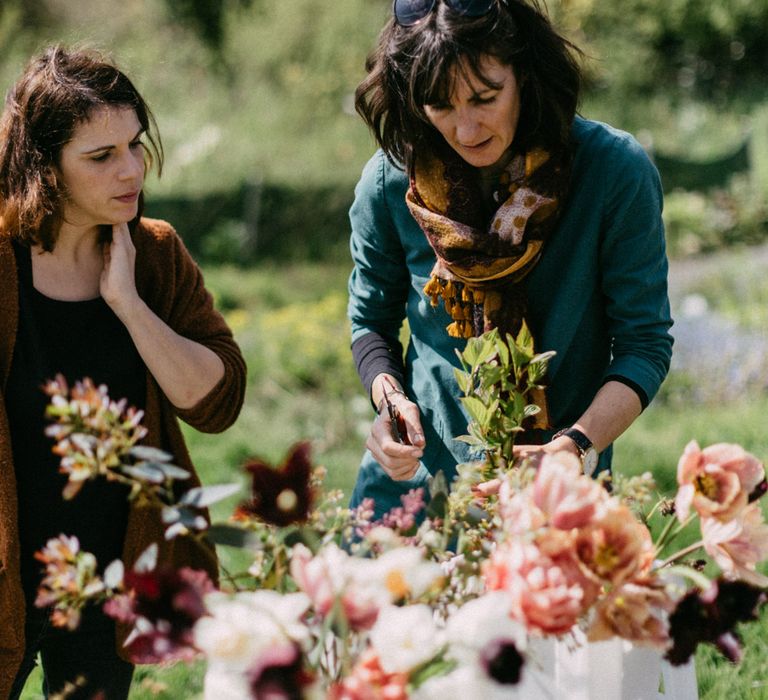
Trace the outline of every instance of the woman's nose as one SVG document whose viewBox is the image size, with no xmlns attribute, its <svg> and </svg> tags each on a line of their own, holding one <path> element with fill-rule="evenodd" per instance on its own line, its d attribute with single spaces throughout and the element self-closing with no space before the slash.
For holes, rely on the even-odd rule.
<svg viewBox="0 0 768 700">
<path fill-rule="evenodd" d="M 456 116 L 456 124 L 455 126 L 456 140 L 463 145 L 474 145 L 474 141 L 477 135 L 479 127 L 479 123 L 474 114 L 469 110 L 458 110 Z"/>
<path fill-rule="evenodd" d="M 119 172 L 119 177 L 124 180 L 128 180 L 132 179 L 139 180 L 143 180 L 145 168 L 143 154 L 139 154 L 128 152 L 121 160 Z"/>
</svg>

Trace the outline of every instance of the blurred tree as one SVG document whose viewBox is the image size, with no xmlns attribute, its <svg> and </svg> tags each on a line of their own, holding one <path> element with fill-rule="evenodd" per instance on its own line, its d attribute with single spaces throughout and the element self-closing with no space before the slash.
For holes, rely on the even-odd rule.
<svg viewBox="0 0 768 700">
<path fill-rule="evenodd" d="M 170 17 L 181 24 L 189 27 L 195 31 L 207 47 L 216 54 L 221 54 L 225 43 L 225 20 L 227 13 L 240 8 L 248 8 L 254 4 L 254 0 L 165 0 L 167 11 Z"/>
<path fill-rule="evenodd" d="M 619 3 L 590 0 L 560 0 L 555 11 L 562 23 L 590 53 L 599 59 L 591 76 L 594 87 L 620 91 L 632 97 L 662 92 L 669 95 L 713 101 L 719 104 L 734 99 L 765 99 L 768 92 L 765 75 L 768 70 L 768 0 L 623 0 Z"/>
</svg>

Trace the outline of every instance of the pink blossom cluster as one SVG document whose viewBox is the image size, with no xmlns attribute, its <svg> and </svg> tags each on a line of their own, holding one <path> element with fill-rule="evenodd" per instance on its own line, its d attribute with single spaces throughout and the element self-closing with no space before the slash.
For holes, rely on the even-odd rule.
<svg viewBox="0 0 768 700">
<path fill-rule="evenodd" d="M 756 571 L 756 564 L 768 557 L 768 529 L 757 499 L 765 493 L 766 479 L 763 464 L 737 444 L 719 443 L 702 449 L 692 440 L 686 447 L 678 463 L 677 478 L 679 487 L 675 502 L 676 515 L 681 522 L 686 522 L 692 509 L 700 518 L 703 544 L 705 549 L 729 579 L 740 579 L 761 587 L 768 587 L 768 578 Z"/>
<path fill-rule="evenodd" d="M 496 547 L 483 569 L 487 589 L 505 591 L 511 598 L 510 615 L 532 632 L 545 635 L 566 633 L 593 605 L 597 611 L 590 632 L 591 639 L 602 639 L 619 634 L 640 644 L 659 644 L 666 641 L 663 611 L 667 610 L 666 597 L 659 598 L 662 587 L 652 572 L 654 549 L 648 529 L 634 517 L 631 511 L 592 479 L 582 474 L 578 460 L 567 452 L 543 457 L 533 483 L 520 491 L 513 491 L 507 482 L 502 484 L 499 495 L 502 523 Z"/>
</svg>

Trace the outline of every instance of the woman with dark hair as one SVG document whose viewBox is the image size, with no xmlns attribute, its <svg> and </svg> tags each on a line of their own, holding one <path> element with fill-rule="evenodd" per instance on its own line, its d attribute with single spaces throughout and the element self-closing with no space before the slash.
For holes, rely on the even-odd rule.
<svg viewBox="0 0 768 700">
<path fill-rule="evenodd" d="M 123 636 L 99 610 L 86 610 L 76 632 L 51 629 L 47 612 L 33 604 L 42 574 L 33 554 L 59 533 L 77 536 L 83 549 L 94 553 L 102 566 L 120 557 L 129 568 L 150 543 L 159 543 L 159 564 L 205 569 L 216 579 L 216 559 L 184 537 L 165 542 L 159 511 L 129 503 L 123 486 L 102 480 L 88 482 L 71 502 L 61 498 L 65 482 L 50 440 L 44 436 L 46 397 L 41 387 L 60 372 L 70 384 L 85 377 L 108 387 L 111 396 L 145 411 L 146 443 L 172 453 L 175 462 L 193 474 L 185 489 L 198 484 L 176 417 L 207 433 L 225 430 L 238 415 L 244 397 L 245 365 L 231 332 L 213 305 L 200 271 L 169 223 L 142 218 L 144 175 L 153 161 L 162 169 L 162 147 L 149 109 L 129 78 L 97 54 L 52 47 L 31 62 L 8 95 L 0 125 L 0 479 L 0 697 L 18 698 L 40 652 L 46 697 L 74 683 L 72 698 L 127 698 L 134 666 L 118 656 Z"/>
<path fill-rule="evenodd" d="M 428 475 L 442 469 L 451 481 L 457 464 L 470 458 L 466 444 L 455 440 L 468 427 L 453 372 L 467 339 L 494 328 L 515 335 L 525 320 L 539 351 L 554 350 L 534 423 L 516 440 L 516 455 L 569 449 L 580 457 L 587 473 L 610 468 L 612 442 L 635 420 L 657 391 L 668 370 L 672 345 L 660 182 L 656 170 L 631 135 L 576 115 L 580 84 L 578 50 L 558 34 L 535 3 L 522 0 L 394 0 L 393 13 L 367 63 L 368 75 L 357 90 L 357 108 L 381 147 L 365 168 L 350 212 L 354 269 L 349 282 L 353 353 L 362 381 L 377 409 L 352 500 L 374 498 L 377 515 L 396 505 L 407 490 L 425 485 Z M 385 392 L 406 423 L 406 440 L 395 440 L 384 406 Z M 411 337 L 404 362 L 399 336 L 405 317 Z"/>
</svg>

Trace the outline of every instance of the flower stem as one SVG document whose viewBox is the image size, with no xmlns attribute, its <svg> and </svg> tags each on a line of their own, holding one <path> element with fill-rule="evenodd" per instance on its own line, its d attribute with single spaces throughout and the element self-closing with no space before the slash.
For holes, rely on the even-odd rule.
<svg viewBox="0 0 768 700">
<path fill-rule="evenodd" d="M 656 556 L 671 542 L 691 523 L 695 516 L 696 515 L 691 515 L 672 532 L 673 528 L 678 521 L 675 517 L 671 517 L 661 534 L 656 544 Z"/>
<path fill-rule="evenodd" d="M 657 570 L 665 567 L 702 547 L 704 543 L 702 539 L 690 545 L 670 556 L 670 557 L 660 563 L 655 569 Z"/>
</svg>

